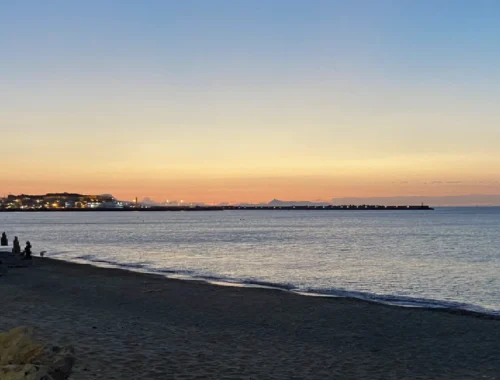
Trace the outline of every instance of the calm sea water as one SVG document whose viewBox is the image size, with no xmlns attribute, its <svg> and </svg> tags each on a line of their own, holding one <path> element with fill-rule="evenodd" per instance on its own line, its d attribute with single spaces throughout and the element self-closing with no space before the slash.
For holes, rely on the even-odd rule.
<svg viewBox="0 0 500 380">
<path fill-rule="evenodd" d="M 361 211 L 241 211 L 205 212 L 5 213 L 0 213 L 0 230 L 8 233 L 11 242 L 17 234 L 23 244 L 29 238 L 36 254 L 45 249 L 49 257 L 104 266 L 117 266 L 133 270 L 161 273 L 176 277 L 194 277 L 242 284 L 269 285 L 300 292 L 365 298 L 402 305 L 459 308 L 500 314 L 500 208 L 441 208 L 434 211 L 399 212 Z"/>
</svg>

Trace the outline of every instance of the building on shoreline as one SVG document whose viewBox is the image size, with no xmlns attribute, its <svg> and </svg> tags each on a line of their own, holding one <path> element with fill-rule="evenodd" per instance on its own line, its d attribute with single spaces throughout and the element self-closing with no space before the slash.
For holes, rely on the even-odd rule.
<svg viewBox="0 0 500 380">
<path fill-rule="evenodd" d="M 4 198 L 0 198 L 0 209 L 27 210 L 65 209 L 79 209 L 114 208 L 122 208 L 128 205 L 123 202 L 116 200 L 113 196 L 108 194 L 104 195 L 85 195 L 74 193 L 49 193 L 44 195 L 28 195 L 24 194 L 18 195 L 9 195 Z"/>
</svg>

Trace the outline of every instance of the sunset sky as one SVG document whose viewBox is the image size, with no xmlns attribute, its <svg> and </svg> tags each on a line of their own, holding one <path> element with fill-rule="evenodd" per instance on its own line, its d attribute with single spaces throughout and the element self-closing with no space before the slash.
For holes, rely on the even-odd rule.
<svg viewBox="0 0 500 380">
<path fill-rule="evenodd" d="M 329 200 L 335 197 L 418 195 L 500 194 L 500 1 L 412 1 L 408 0 L 374 1 L 267 0 L 97 1 L 46 0 L 0 2 L 0 124 L 2 151 L 0 194 L 69 191 L 88 193 L 111 193 L 121 199 L 149 197 L 157 200 L 174 199 L 208 202 L 259 202 L 273 199 Z"/>
</svg>

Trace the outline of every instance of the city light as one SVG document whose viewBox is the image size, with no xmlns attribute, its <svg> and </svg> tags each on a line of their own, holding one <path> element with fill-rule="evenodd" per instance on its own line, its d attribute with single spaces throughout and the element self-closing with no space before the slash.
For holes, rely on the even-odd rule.
<svg viewBox="0 0 500 380">
<path fill-rule="evenodd" d="M 63 193 L 52 193 L 43 195 L 15 195 L 11 194 L 4 198 L 0 198 L 0 209 L 38 210 L 46 210 L 55 209 L 62 210 L 66 209 L 105 208 L 123 208 L 132 204 L 137 205 L 137 201 L 127 202 L 123 202 L 117 201 L 114 197 L 107 195 L 100 196 Z"/>
</svg>

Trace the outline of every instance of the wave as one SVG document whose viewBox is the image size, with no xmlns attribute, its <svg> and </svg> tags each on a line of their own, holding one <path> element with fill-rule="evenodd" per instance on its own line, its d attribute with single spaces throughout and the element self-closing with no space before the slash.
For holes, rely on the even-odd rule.
<svg viewBox="0 0 500 380">
<path fill-rule="evenodd" d="M 500 319 L 500 310 L 489 309 L 477 305 L 459 302 L 388 294 L 380 294 L 347 290 L 335 288 L 300 288 L 290 283 L 280 283 L 247 278 L 235 278 L 199 272 L 187 269 L 169 268 L 157 268 L 151 267 L 152 262 L 145 261 L 126 263 L 98 258 L 94 255 L 84 255 L 73 257 L 61 257 L 65 252 L 51 252 L 49 256 L 55 259 L 64 261 L 84 263 L 100 267 L 109 267 L 138 272 L 162 275 L 168 278 L 203 281 L 216 285 L 271 289 L 290 292 L 298 295 L 343 298 L 348 298 L 392 306 L 412 308 L 422 308 L 481 315 Z"/>
<path fill-rule="evenodd" d="M 481 314 L 491 316 L 500 317 L 500 310 L 495 310 L 482 307 L 477 305 L 459 302 L 416 297 L 393 295 L 364 292 L 350 291 L 342 289 L 309 289 L 306 291 L 301 291 L 300 294 L 306 295 L 327 296 L 358 299 L 370 302 L 400 307 L 419 308 L 459 311 Z"/>
</svg>

